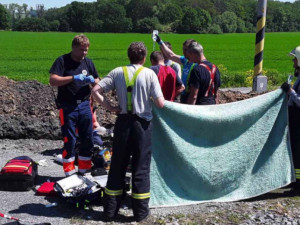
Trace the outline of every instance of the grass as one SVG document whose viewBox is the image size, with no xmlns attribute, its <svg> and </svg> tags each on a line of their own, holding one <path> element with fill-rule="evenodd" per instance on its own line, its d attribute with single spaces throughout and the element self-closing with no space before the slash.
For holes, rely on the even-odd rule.
<svg viewBox="0 0 300 225">
<path fill-rule="evenodd" d="M 1 62 L 0 67 L 0 75 L 4 75 L 15 80 L 37 80 L 43 83 L 48 83 L 49 77 L 49 69 L 56 58 L 61 55 L 67 53 L 71 50 L 71 40 L 76 35 L 75 33 L 35 32 L 16 32 L 2 31 L 0 34 L 0 58 Z M 243 85 L 247 71 L 253 70 L 255 34 L 224 34 L 220 35 L 204 34 L 191 35 L 185 34 L 160 34 L 161 38 L 172 43 L 174 52 L 181 54 L 183 41 L 187 39 L 192 38 L 200 42 L 204 47 L 204 52 L 207 58 L 218 66 L 222 68 L 221 70 L 230 82 L 225 81 L 225 86 L 236 86 Z M 149 54 L 153 49 L 153 43 L 150 34 L 114 34 L 86 33 L 90 40 L 91 44 L 88 57 L 92 59 L 101 77 L 105 76 L 109 71 L 116 67 L 128 64 L 127 53 L 127 49 L 130 43 L 134 41 L 142 41 L 146 44 Z M 284 77 L 293 72 L 291 58 L 286 55 L 299 44 L 300 32 L 295 33 L 267 33 L 265 37 L 265 45 L 263 66 L 265 71 L 272 71 L 272 76 L 279 76 Z M 151 66 L 148 57 L 145 66 Z M 155 50 L 159 49 L 156 43 Z"/>
</svg>

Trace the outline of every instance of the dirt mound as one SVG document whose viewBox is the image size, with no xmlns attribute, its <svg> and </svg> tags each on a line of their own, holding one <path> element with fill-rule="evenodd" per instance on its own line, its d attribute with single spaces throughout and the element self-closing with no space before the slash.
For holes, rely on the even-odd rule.
<svg viewBox="0 0 300 225">
<path fill-rule="evenodd" d="M 16 82 L 5 77 L 0 77 L 0 139 L 6 138 L 11 139 L 31 138 L 36 139 L 61 139 L 58 112 L 55 105 L 54 98 L 56 90 L 57 89 L 40 83 L 36 81 L 28 81 Z M 220 104 L 243 100 L 257 95 L 259 94 L 253 92 L 246 94 L 240 92 L 228 91 L 220 91 L 218 96 Z M 97 106 L 97 112 L 98 120 L 101 125 L 109 128 L 115 123 L 116 115 L 109 112 L 100 106 Z M 105 96 L 113 103 L 116 104 L 116 96 L 110 93 Z"/>
</svg>

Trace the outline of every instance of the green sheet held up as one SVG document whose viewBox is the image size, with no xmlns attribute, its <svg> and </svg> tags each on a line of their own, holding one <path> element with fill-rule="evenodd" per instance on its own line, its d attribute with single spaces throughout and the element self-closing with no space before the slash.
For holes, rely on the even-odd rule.
<svg viewBox="0 0 300 225">
<path fill-rule="evenodd" d="M 183 205 L 211 201 L 234 201 L 254 197 L 284 186 L 295 180 L 288 134 L 287 121 L 287 101 L 284 93 L 280 89 L 254 98 L 232 103 L 206 106 L 196 106 L 167 102 L 163 109 L 158 109 L 154 107 L 153 132 L 152 136 L 153 140 L 152 150 L 153 154 L 151 165 L 151 193 L 150 206 L 155 207 Z"/>
</svg>

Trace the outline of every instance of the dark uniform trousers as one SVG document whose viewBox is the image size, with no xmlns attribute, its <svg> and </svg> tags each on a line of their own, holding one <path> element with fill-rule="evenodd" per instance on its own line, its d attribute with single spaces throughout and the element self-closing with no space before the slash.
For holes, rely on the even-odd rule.
<svg viewBox="0 0 300 225">
<path fill-rule="evenodd" d="M 152 121 L 147 121 L 133 114 L 120 114 L 116 121 L 114 130 L 113 149 L 112 160 L 105 192 L 104 205 L 104 212 L 107 217 L 112 218 L 116 216 L 120 207 L 125 183 L 126 170 L 131 156 L 132 156 L 132 201 L 133 213 L 136 220 L 140 220 L 146 217 L 149 212 L 149 207 L 148 205 L 150 197 L 150 173 L 151 151 L 151 146 L 152 142 L 151 138 L 152 128 Z"/>
<path fill-rule="evenodd" d="M 299 108 L 295 106 L 290 106 L 288 112 L 289 110 L 289 128 L 291 147 L 293 157 L 293 161 L 296 174 L 296 182 L 297 188 L 300 188 L 300 108 Z"/>
<path fill-rule="evenodd" d="M 75 155 L 76 133 L 76 127 L 78 130 L 78 135 L 81 143 L 78 156 L 78 168 L 79 172 L 83 173 L 87 170 L 91 168 L 91 158 L 93 146 L 93 136 L 92 119 L 92 115 L 90 106 L 89 101 L 84 101 L 78 104 L 61 103 L 60 118 L 62 134 L 64 139 L 63 163 L 63 167 L 64 171 L 67 176 L 71 175 L 76 172 L 75 169 Z"/>
</svg>

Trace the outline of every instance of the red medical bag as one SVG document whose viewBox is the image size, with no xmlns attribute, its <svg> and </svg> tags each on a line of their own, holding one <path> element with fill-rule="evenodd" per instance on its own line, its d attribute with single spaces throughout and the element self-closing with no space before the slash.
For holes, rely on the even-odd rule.
<svg viewBox="0 0 300 225">
<path fill-rule="evenodd" d="M 30 157 L 26 156 L 20 156 L 9 160 L 1 170 L 0 175 L 0 190 L 7 191 L 27 191 L 31 189 L 33 187 L 38 173 L 37 168 L 37 163 L 33 161 Z"/>
</svg>

